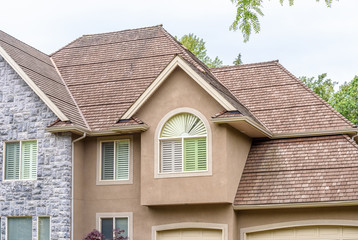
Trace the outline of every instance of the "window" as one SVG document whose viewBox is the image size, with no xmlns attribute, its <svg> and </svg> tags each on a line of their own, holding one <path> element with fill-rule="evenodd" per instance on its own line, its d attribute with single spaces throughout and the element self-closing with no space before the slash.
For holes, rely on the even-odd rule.
<svg viewBox="0 0 358 240">
<path fill-rule="evenodd" d="M 133 232 L 133 213 L 129 212 L 121 212 L 119 213 L 97 213 L 96 216 L 97 220 L 96 222 L 97 228 L 105 237 L 104 239 L 108 240 L 109 239 L 113 239 L 115 236 L 120 237 L 124 237 L 130 240 L 132 236 Z M 114 235 L 117 234 L 112 230 L 116 230 L 118 233 L 118 229 L 119 230 L 124 232 L 120 232 L 118 235 Z"/>
<path fill-rule="evenodd" d="M 4 180 L 22 180 L 37 179 L 37 141 L 20 141 L 16 142 L 5 142 L 5 168 Z"/>
<path fill-rule="evenodd" d="M 50 240 L 50 217 L 39 217 L 38 220 L 38 240 Z"/>
<path fill-rule="evenodd" d="M 7 240 L 20 240 L 18 239 L 25 240 L 32 240 L 32 218 L 30 217 L 18 217 L 14 218 L 10 217 L 12 218 L 8 218 L 7 235 Z"/>
<path fill-rule="evenodd" d="M 99 150 L 98 173 L 97 184 L 116 184 L 127 183 L 127 184 L 132 182 L 132 175 L 131 177 L 132 166 L 131 139 L 117 139 L 115 140 L 110 139 L 99 140 Z"/>
<path fill-rule="evenodd" d="M 160 173 L 172 173 L 193 172 L 208 171 L 207 144 L 207 131 L 203 122 L 196 116 L 190 113 L 181 113 L 173 116 L 166 122 L 161 130 L 159 138 L 160 146 Z"/>
</svg>

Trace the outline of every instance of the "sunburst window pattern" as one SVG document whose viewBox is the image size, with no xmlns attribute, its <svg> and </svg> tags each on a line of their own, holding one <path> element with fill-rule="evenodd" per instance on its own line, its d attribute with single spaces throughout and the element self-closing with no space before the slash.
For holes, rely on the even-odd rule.
<svg viewBox="0 0 358 240">
<path fill-rule="evenodd" d="M 173 116 L 163 126 L 159 140 L 160 141 L 161 155 L 161 167 L 160 169 L 161 173 L 177 173 L 182 172 L 207 171 L 207 131 L 205 125 L 199 118 L 192 114 L 188 113 L 182 113 Z"/>
</svg>

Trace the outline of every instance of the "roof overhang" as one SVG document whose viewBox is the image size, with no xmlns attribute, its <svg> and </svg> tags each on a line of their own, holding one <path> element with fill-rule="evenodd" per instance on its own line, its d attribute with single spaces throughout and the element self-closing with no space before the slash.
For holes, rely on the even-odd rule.
<svg viewBox="0 0 358 240">
<path fill-rule="evenodd" d="M 197 83 L 209 94 L 223 107 L 228 111 L 233 111 L 237 109 L 225 98 L 211 85 L 206 81 L 195 71 L 192 68 L 188 63 L 179 56 L 175 56 L 171 62 L 164 69 L 159 75 L 143 93 L 136 101 L 123 115 L 120 119 L 128 119 L 132 117 L 140 108 L 153 94 L 177 67 L 179 67 L 183 70 Z"/>
<path fill-rule="evenodd" d="M 53 112 L 61 121 L 68 121 L 69 119 L 63 113 L 48 97 L 30 78 L 14 60 L 8 54 L 0 45 L 0 54 L 5 60 L 15 71 L 28 85 L 38 96 Z"/>
<path fill-rule="evenodd" d="M 111 127 L 107 130 L 99 131 L 93 130 L 95 131 L 89 131 L 88 129 L 78 126 L 58 126 L 48 127 L 46 130 L 49 132 L 54 133 L 67 132 L 71 132 L 77 134 L 81 134 L 86 133 L 88 137 L 89 136 L 97 136 L 116 135 L 134 133 L 138 133 L 146 131 L 149 127 L 147 124 L 138 124 L 136 125 L 117 126 Z"/>
<path fill-rule="evenodd" d="M 267 137 L 272 138 L 272 133 L 269 131 L 263 126 L 255 121 L 251 118 L 247 116 L 241 116 L 239 117 L 230 117 L 212 118 L 212 122 L 219 124 L 227 124 L 238 130 L 246 135 L 251 136 L 249 137 L 256 138 Z"/>
<path fill-rule="evenodd" d="M 358 205 L 358 200 L 353 200 L 351 201 L 341 201 L 321 202 L 315 202 L 299 203 L 295 203 L 275 204 L 264 204 L 258 205 L 254 204 L 250 205 L 233 205 L 234 210 L 247 210 L 268 209 L 274 209 L 295 208 L 300 208 L 321 207 L 330 207 L 349 206 Z"/>
</svg>

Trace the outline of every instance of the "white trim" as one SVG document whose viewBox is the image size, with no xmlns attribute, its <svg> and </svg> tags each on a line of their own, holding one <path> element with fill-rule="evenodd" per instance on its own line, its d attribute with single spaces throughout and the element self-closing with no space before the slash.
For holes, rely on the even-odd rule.
<svg viewBox="0 0 358 240">
<path fill-rule="evenodd" d="M 164 225 L 152 226 L 152 240 L 157 240 L 157 232 L 160 231 L 182 229 L 194 228 L 199 229 L 214 229 L 221 230 L 222 232 L 222 240 L 228 240 L 228 224 L 205 223 L 198 222 L 187 222 L 183 223 L 179 223 L 169 224 Z"/>
<path fill-rule="evenodd" d="M 99 232 L 101 228 L 101 224 L 100 219 L 103 218 L 127 218 L 128 220 L 128 240 L 132 240 L 133 238 L 133 212 L 109 212 L 105 213 L 96 213 L 96 228 Z"/>
<path fill-rule="evenodd" d="M 234 210 L 244 210 L 265 209 L 275 209 L 290 208 L 319 207 L 330 207 L 343 206 L 347 206 L 358 205 L 358 200 L 353 200 L 355 201 L 343 201 L 323 202 L 318 202 L 298 203 L 276 204 L 272 204 L 252 205 L 235 205 L 233 206 Z"/>
<path fill-rule="evenodd" d="M 358 227 L 358 221 L 354 220 L 349 220 L 323 219 L 319 219 L 317 220 L 309 220 L 297 221 L 287 222 L 272 224 L 263 225 L 251 227 L 243 228 L 240 229 L 240 239 L 245 240 L 247 239 L 247 234 L 249 233 L 253 233 L 261 231 L 274 230 L 295 227 L 317 226 L 347 226 Z"/>
<path fill-rule="evenodd" d="M 128 136 L 107 137 L 98 138 L 97 141 L 97 170 L 96 185 L 107 185 L 128 184 L 133 184 L 133 136 Z M 121 140 L 129 140 L 129 179 L 127 180 L 101 180 L 101 155 L 102 157 L 101 151 L 102 151 L 101 147 L 101 143 L 104 142 L 114 141 L 119 141 Z"/>
<path fill-rule="evenodd" d="M 183 70 L 209 94 L 222 106 L 229 112 L 237 109 L 228 101 L 214 88 L 208 83 L 197 73 L 180 57 L 176 56 L 159 75 L 144 92 L 136 101 L 123 115 L 120 119 L 128 119 L 132 117 L 138 110 L 153 94 L 156 90 L 168 77 L 174 70 L 178 66 Z"/>
<path fill-rule="evenodd" d="M 40 231 L 39 222 L 39 218 L 49 218 L 49 230 L 50 240 L 52 239 L 51 234 L 52 236 L 51 226 L 52 228 L 51 217 L 52 216 L 44 215 L 42 216 L 37 216 L 37 239 L 39 239 L 39 229 Z"/>
<path fill-rule="evenodd" d="M 69 119 L 62 112 L 47 96 L 28 76 L 22 69 L 7 53 L 0 45 L 0 54 L 5 60 L 16 72 L 29 86 L 40 98 L 53 112 L 61 121 L 68 121 Z"/>
<path fill-rule="evenodd" d="M 3 174 L 2 178 L 3 182 L 7 182 L 24 181 L 36 181 L 38 176 L 37 177 L 38 169 L 38 165 L 39 147 L 38 140 L 36 139 L 27 139 L 25 140 L 15 140 L 3 141 L 3 161 L 2 166 L 3 164 L 3 169 L 2 174 Z M 30 142 L 32 141 L 36 141 L 37 148 L 37 152 L 36 157 L 37 155 L 36 162 L 36 178 L 34 179 L 22 179 L 21 173 L 22 167 L 22 142 Z M 6 167 L 5 162 L 6 164 L 6 143 L 17 143 L 15 142 L 19 142 L 20 146 L 18 147 L 20 148 L 19 155 L 19 179 L 5 179 L 5 175 Z"/>
<path fill-rule="evenodd" d="M 33 224 L 34 216 L 30 216 L 26 215 L 28 216 L 6 216 L 5 229 L 5 240 L 8 240 L 8 224 L 9 218 L 31 218 L 31 229 L 32 229 L 31 233 L 31 237 L 33 237 Z"/>
<path fill-rule="evenodd" d="M 234 117 L 212 118 L 211 121 L 215 123 L 226 123 L 228 124 L 233 123 L 239 121 L 244 121 L 248 123 L 259 131 L 265 136 L 272 138 L 272 133 L 267 129 L 263 126 L 255 121 L 250 117 L 246 116 L 243 116 L 239 117 Z"/>
<path fill-rule="evenodd" d="M 205 176 L 212 176 L 212 134 L 209 122 L 204 115 L 200 112 L 194 109 L 186 107 L 182 108 L 178 108 L 171 111 L 164 116 L 160 121 L 155 131 L 154 148 L 154 178 L 163 178 L 182 177 Z M 160 150 L 159 137 L 162 129 L 165 123 L 173 116 L 181 113 L 189 113 L 194 115 L 200 119 L 204 124 L 206 128 L 207 132 L 207 170 L 205 171 L 188 172 L 170 173 L 160 173 Z"/>
</svg>

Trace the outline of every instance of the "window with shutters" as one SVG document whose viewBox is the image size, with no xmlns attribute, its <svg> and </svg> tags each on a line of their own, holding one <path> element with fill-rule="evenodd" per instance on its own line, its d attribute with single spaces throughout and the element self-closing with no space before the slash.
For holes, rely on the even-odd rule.
<svg viewBox="0 0 358 240">
<path fill-rule="evenodd" d="M 104 140 L 99 140 L 99 165 L 98 178 L 97 184 L 112 184 L 131 183 L 132 179 L 131 172 L 132 172 L 131 139 L 127 139 Z"/>
<path fill-rule="evenodd" d="M 207 135 L 207 130 L 202 120 L 193 114 L 189 113 L 180 113 L 173 116 L 168 120 L 166 121 L 161 130 L 159 138 L 160 154 L 160 164 L 159 169 L 160 173 L 179 173 L 202 172 L 208 170 L 208 155 L 207 150 L 208 146 Z"/>
<path fill-rule="evenodd" d="M 30 141 L 23 141 L 9 142 L 5 142 L 5 156 L 4 179 L 7 180 L 33 180 L 37 179 L 37 140 L 32 140 Z"/>
</svg>

